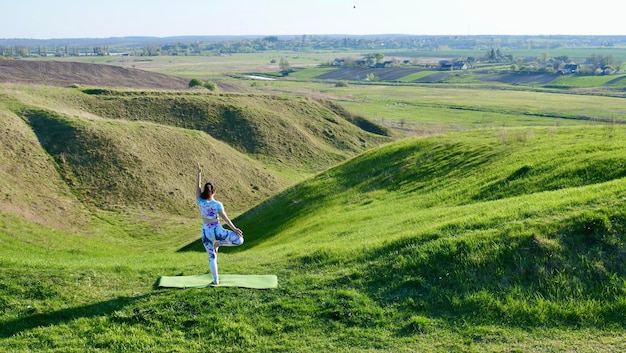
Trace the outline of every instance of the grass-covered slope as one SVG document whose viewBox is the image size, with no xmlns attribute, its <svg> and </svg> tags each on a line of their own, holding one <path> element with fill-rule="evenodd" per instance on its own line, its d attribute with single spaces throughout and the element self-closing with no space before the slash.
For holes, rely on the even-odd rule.
<svg viewBox="0 0 626 353">
<path fill-rule="evenodd" d="M 346 159 L 355 154 L 390 140 L 384 129 L 371 133 L 354 124 L 319 102 L 303 98 L 283 98 L 265 95 L 214 95 L 205 93 L 156 91 L 148 92 L 26 86 L 4 86 L 0 110 L 7 118 L 2 120 L 30 139 L 23 142 L 11 133 L 5 135 L 7 149 L 19 149 L 21 145 L 36 150 L 38 163 L 46 163 L 45 169 L 54 173 L 56 188 L 50 188 L 48 194 L 55 195 L 60 184 L 77 199 L 93 208 L 110 210 L 117 209 L 137 209 L 188 216 L 196 213 L 193 198 L 195 167 L 197 160 L 203 166 L 205 178 L 215 181 L 221 189 L 220 198 L 237 213 L 248 208 L 302 177 Z M 35 175 L 23 161 L 29 154 L 19 155 L 7 152 L 2 155 L 7 167 L 16 166 L 8 186 L 24 191 L 31 186 Z"/>
<path fill-rule="evenodd" d="M 84 211 L 56 169 L 54 161 L 41 145 L 31 127 L 24 123 L 22 118 L 7 110 L 0 109 L 0 196 L 0 204 L 3 212 L 9 212 L 19 216 L 28 218 L 39 224 L 52 224 L 56 226 L 71 225 L 73 220 L 80 220 Z M 59 221 L 65 213 L 78 216 L 63 222 Z"/>
<path fill-rule="evenodd" d="M 251 250 L 269 252 L 279 259 L 286 258 L 295 282 L 321 290 L 320 319 L 332 321 L 344 329 L 368 327 L 381 328 L 405 338 L 459 325 L 492 325 L 530 329 L 544 327 L 577 327 L 624 328 L 626 309 L 625 279 L 626 202 L 626 129 L 611 126 L 598 128 L 498 130 L 399 142 L 364 154 L 291 189 L 242 216 L 238 223 L 245 229 L 255 229 L 241 255 Z"/>
<path fill-rule="evenodd" d="M 207 178 L 211 179 L 229 191 L 222 196 L 229 202 L 244 207 L 259 201 L 284 185 L 261 165 L 223 143 L 199 132 L 142 122 L 114 121 L 105 123 L 99 120 L 76 119 L 60 116 L 44 111 L 29 110 L 25 115 L 45 150 L 55 158 L 60 172 L 80 199 L 102 209 L 110 209 L 119 206 L 129 206 L 172 214 L 190 215 L 189 209 L 196 211 L 193 202 L 194 178 L 193 158 L 204 164 Z M 226 180 L 228 176 L 245 176 Z M 235 195 L 243 199 L 235 203 Z"/>
<path fill-rule="evenodd" d="M 236 149 L 277 169 L 307 172 L 325 169 L 355 154 L 390 140 L 391 131 L 361 119 L 356 120 L 345 110 L 333 109 L 330 103 L 311 99 L 307 97 L 224 93 L 214 94 L 194 92 L 140 91 L 68 88 L 64 90 L 49 90 L 37 93 L 37 105 L 58 112 L 60 106 L 104 118 L 132 121 L 143 121 L 204 132 Z"/>
<path fill-rule="evenodd" d="M 286 181 L 274 175 L 260 164 L 233 149 L 227 145 L 199 132 L 142 122 L 114 121 L 70 117 L 45 110 L 28 108 L 20 111 L 21 117 L 5 110 L 3 124 L 14 123 L 15 132 L 7 131 L 4 158 L 7 177 L 6 187 L 20 193 L 14 197 L 6 197 L 4 203 L 21 204 L 20 210 L 33 210 L 28 200 L 48 205 L 53 200 L 66 196 L 93 209 L 116 210 L 142 210 L 165 214 L 196 215 L 193 200 L 196 160 L 203 164 L 206 176 L 226 190 L 221 197 L 239 211 L 265 198 L 286 185 Z M 71 209 L 54 212 L 59 205 L 55 202 L 52 210 L 40 209 L 29 216 L 35 219 L 57 218 L 64 213 L 75 216 Z"/>
<path fill-rule="evenodd" d="M 93 247 L 74 248 L 73 239 L 51 234 L 58 243 L 48 247 L 22 241 L 1 227 L 0 277 L 0 349 L 11 351 L 146 351 L 307 352 L 328 351 L 365 352 L 526 352 L 579 351 L 612 352 L 626 349 L 624 335 L 626 308 L 626 251 L 626 227 L 625 128 L 616 126 L 572 128 L 496 129 L 401 141 L 365 153 L 286 190 L 238 217 L 234 222 L 245 231 L 246 243 L 240 248 L 219 250 L 221 273 L 276 273 L 279 277 L 279 289 L 263 291 L 233 289 L 153 290 L 151 286 L 160 275 L 195 274 L 207 272 L 206 255 L 201 247 L 179 245 L 184 251 L 173 251 L 171 239 L 129 237 L 113 225 L 93 240 Z"/>
</svg>

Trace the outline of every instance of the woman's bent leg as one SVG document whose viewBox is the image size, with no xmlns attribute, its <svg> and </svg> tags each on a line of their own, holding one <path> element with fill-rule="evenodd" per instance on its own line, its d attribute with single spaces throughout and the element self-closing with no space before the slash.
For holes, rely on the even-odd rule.
<svg viewBox="0 0 626 353">
<path fill-rule="evenodd" d="M 231 230 L 225 229 L 219 226 L 216 230 L 215 236 L 219 246 L 239 246 L 243 244 L 244 238 L 240 236 L 235 232 Z"/>
</svg>

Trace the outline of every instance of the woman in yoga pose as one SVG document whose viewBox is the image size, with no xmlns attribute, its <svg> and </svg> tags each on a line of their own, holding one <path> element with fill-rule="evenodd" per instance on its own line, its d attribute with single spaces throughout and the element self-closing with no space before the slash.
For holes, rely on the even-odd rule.
<svg viewBox="0 0 626 353">
<path fill-rule="evenodd" d="M 215 285 L 219 285 L 219 281 L 217 259 L 217 254 L 219 246 L 238 246 L 243 244 L 244 240 L 242 231 L 234 225 L 227 215 L 221 202 L 214 199 L 216 191 L 215 185 L 210 182 L 205 183 L 203 188 L 201 188 L 201 168 L 198 162 L 198 167 L 196 181 L 196 197 L 200 212 L 203 219 L 202 232 L 202 242 L 208 254 L 209 266 L 213 279 Z M 221 219 L 231 230 L 223 228 L 219 220 Z"/>
</svg>

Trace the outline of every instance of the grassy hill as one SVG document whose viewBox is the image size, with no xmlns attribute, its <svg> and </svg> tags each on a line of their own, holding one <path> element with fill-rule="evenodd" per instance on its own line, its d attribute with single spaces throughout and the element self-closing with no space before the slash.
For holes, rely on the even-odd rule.
<svg viewBox="0 0 626 353">
<path fill-rule="evenodd" d="M 179 167 L 185 184 L 194 171 L 182 172 L 194 159 L 181 152 L 179 162 L 165 153 L 184 149 L 231 156 L 245 145 L 226 146 L 196 127 L 182 128 L 173 123 L 126 120 L 99 112 L 94 108 L 82 118 L 49 110 L 26 109 L 5 97 L 3 115 L 3 159 L 13 161 L 3 172 L 3 194 L 54 219 L 56 207 L 82 201 L 70 215 L 91 214 L 89 226 L 71 232 L 22 221 L 26 215 L 3 211 L 0 226 L 0 309 L 0 351 L 128 351 L 313 352 L 329 350 L 351 352 L 474 352 L 579 351 L 612 352 L 625 349 L 626 303 L 625 233 L 626 223 L 626 129 L 618 125 L 572 127 L 498 128 L 399 141 L 370 150 L 279 192 L 286 183 L 251 154 L 242 154 L 258 178 L 277 178 L 276 194 L 240 215 L 234 222 L 245 231 L 246 242 L 241 248 L 220 250 L 221 273 L 276 273 L 279 277 L 279 289 L 266 291 L 220 288 L 196 290 L 152 290 L 152 284 L 161 275 L 194 274 L 207 272 L 205 250 L 177 231 L 193 232 L 198 225 L 185 217 L 185 207 L 158 205 L 160 218 L 138 223 L 132 210 L 152 204 L 136 190 L 115 193 L 115 202 L 79 188 L 124 176 L 144 190 Z M 92 145 L 79 139 L 97 135 L 107 165 L 126 165 L 110 176 L 89 163 L 96 177 L 62 167 L 63 163 L 78 167 L 81 154 L 59 160 L 47 138 L 53 130 L 67 146 Z M 157 161 L 120 144 L 123 137 L 147 144 L 164 169 L 157 169 Z M 148 140 L 160 138 L 176 146 L 163 150 L 149 144 Z M 48 189 L 57 200 L 53 207 L 40 199 Z M 25 145 L 6 144 L 8 134 L 20 137 Z M 138 236 L 134 229 L 153 226 L 161 236 L 151 236 L 145 228 Z M 117 211 L 110 206 L 123 201 L 133 206 Z M 15 112 L 24 112 L 32 131 Z M 176 192 L 170 196 L 158 194 L 156 198 L 176 200 Z M 16 163 L 17 156 L 34 162 L 25 164 Z M 43 188 L 29 193 L 30 182 Z M 19 178 L 38 171 L 39 177 Z M 38 127 L 42 121 L 55 129 Z"/>
<path fill-rule="evenodd" d="M 6 86 L 0 98 L 6 131 L 16 130 L 16 135 L 7 132 L 5 148 L 10 150 L 24 148 L 29 151 L 7 152 L 2 154 L 6 166 L 7 188 L 26 190 L 35 185 L 39 171 L 23 160 L 34 159 L 47 170 L 46 182 L 54 185 L 52 195 L 66 195 L 92 208 L 108 210 L 148 210 L 189 216 L 196 213 L 193 198 L 195 165 L 198 160 L 205 168 L 205 176 L 215 181 L 224 192 L 221 197 L 236 213 L 246 209 L 305 176 L 335 164 L 359 152 L 391 140 L 389 131 L 374 124 L 363 124 L 364 120 L 336 107 L 332 104 L 303 97 L 285 98 L 267 95 L 211 94 L 192 92 L 142 91 L 14 86 Z M 16 203 L 23 202 L 27 196 L 15 196 Z M 47 194 L 36 189 L 38 198 Z"/>
</svg>

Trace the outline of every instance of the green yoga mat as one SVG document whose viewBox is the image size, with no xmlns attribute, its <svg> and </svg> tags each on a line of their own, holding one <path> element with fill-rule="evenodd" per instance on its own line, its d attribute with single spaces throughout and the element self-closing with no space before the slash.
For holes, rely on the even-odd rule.
<svg viewBox="0 0 626 353">
<path fill-rule="evenodd" d="M 217 287 L 237 287 L 259 289 L 268 289 L 277 287 L 277 276 L 273 275 L 231 275 L 225 274 L 220 276 L 220 283 Z M 158 288 L 202 288 L 210 286 L 214 286 L 212 276 L 209 274 L 204 274 L 202 275 L 180 276 L 163 276 L 158 279 L 156 286 Z"/>
</svg>

